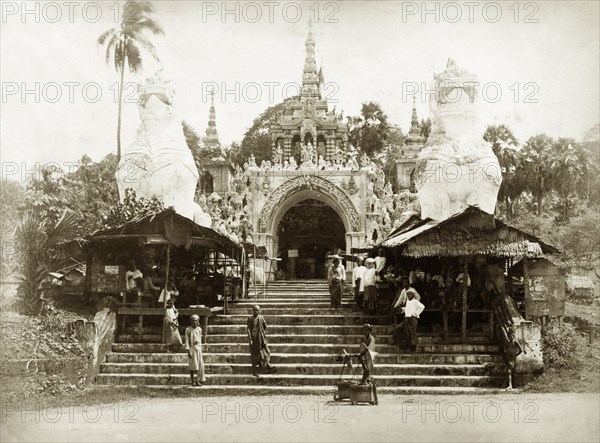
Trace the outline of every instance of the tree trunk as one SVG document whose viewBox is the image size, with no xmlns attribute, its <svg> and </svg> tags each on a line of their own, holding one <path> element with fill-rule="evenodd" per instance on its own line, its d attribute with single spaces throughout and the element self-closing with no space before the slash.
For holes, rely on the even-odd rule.
<svg viewBox="0 0 600 443">
<path fill-rule="evenodd" d="M 541 216 L 543 212 L 543 208 L 542 207 L 543 203 L 543 199 L 544 183 L 543 177 L 539 177 L 538 188 L 537 198 L 538 210 L 538 216 Z"/>
<path fill-rule="evenodd" d="M 511 214 L 510 201 L 508 195 L 505 195 L 505 199 L 506 213 L 507 220 L 510 220 L 511 218 Z"/>
<path fill-rule="evenodd" d="M 124 86 L 123 79 L 124 81 L 124 77 L 125 61 L 126 57 L 124 54 L 121 66 L 121 71 L 119 91 L 118 102 L 118 115 L 117 138 L 117 165 L 120 161 L 121 157 L 121 128 L 122 106 L 122 98 Z"/>
</svg>

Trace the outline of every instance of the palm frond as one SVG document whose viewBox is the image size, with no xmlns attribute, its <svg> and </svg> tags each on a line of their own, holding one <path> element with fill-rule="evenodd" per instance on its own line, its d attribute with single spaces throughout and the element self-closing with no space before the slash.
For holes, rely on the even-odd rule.
<svg viewBox="0 0 600 443">
<path fill-rule="evenodd" d="M 115 46 L 114 55 L 114 65 L 116 70 L 119 71 L 122 69 L 122 66 L 125 55 L 124 48 L 123 50 L 124 43 L 121 39 Z"/>
<path fill-rule="evenodd" d="M 152 43 L 144 36 L 141 34 L 137 34 L 135 37 L 135 42 L 143 47 L 154 59 L 158 61 L 159 59 L 158 55 L 156 53 L 156 49 Z"/>
<path fill-rule="evenodd" d="M 144 17 L 143 19 L 138 22 L 132 23 L 127 24 L 127 31 L 134 34 L 142 33 L 144 31 L 149 31 L 156 35 L 165 35 L 163 28 L 153 19 L 148 17 Z"/>
<path fill-rule="evenodd" d="M 129 67 L 130 72 L 137 72 L 142 66 L 142 60 L 141 55 L 139 49 L 134 42 L 130 40 L 127 46 L 127 59 Z"/>
<path fill-rule="evenodd" d="M 111 56 L 115 50 L 116 47 L 118 43 L 120 37 L 120 33 L 115 33 L 111 38 L 107 45 L 106 53 L 105 60 L 106 58 L 106 63 L 109 64 Z"/>
<path fill-rule="evenodd" d="M 75 212 L 69 210 L 65 210 L 54 226 L 49 230 L 48 235 L 49 238 L 54 241 L 61 239 L 68 238 L 74 236 L 75 232 L 74 232 L 77 227 L 79 222 L 79 218 Z"/>
<path fill-rule="evenodd" d="M 116 33 L 116 29 L 114 28 L 112 28 L 102 34 L 98 39 L 97 42 L 100 45 L 104 45 L 104 44 L 106 40 L 110 35 L 114 35 Z"/>
</svg>

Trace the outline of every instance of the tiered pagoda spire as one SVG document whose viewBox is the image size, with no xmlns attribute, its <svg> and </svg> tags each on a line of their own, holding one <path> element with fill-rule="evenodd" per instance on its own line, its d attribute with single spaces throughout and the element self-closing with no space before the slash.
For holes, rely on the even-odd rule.
<svg viewBox="0 0 600 443">
<path fill-rule="evenodd" d="M 214 150 L 215 149 L 220 149 L 221 147 L 216 126 L 216 113 L 214 103 L 214 90 L 211 94 L 211 104 L 209 112 L 209 117 L 208 126 L 205 133 L 205 137 L 203 139 L 203 143 L 206 149 Z"/>
<path fill-rule="evenodd" d="M 344 149 L 348 142 L 348 126 L 335 111 L 329 111 L 327 101 L 321 94 L 321 86 L 324 82 L 322 67 L 318 70 L 315 58 L 315 41 L 312 31 L 312 22 L 309 22 L 309 29 L 305 44 L 305 55 L 300 96 L 289 101 L 280 115 L 271 123 L 270 134 L 273 142 L 272 147 L 273 159 L 280 159 L 284 162 L 294 159 L 299 166 L 302 162 L 302 148 L 314 149 L 314 159 L 332 160 L 335 153 Z"/>
<path fill-rule="evenodd" d="M 411 139 L 416 139 L 420 137 L 420 128 L 419 121 L 417 116 L 416 103 L 416 99 L 413 95 L 413 103 L 411 119 L 411 126 L 409 131 L 409 135 Z"/>
<path fill-rule="evenodd" d="M 302 79 L 301 100 L 305 101 L 309 99 L 315 100 L 321 98 L 320 93 L 320 80 L 315 57 L 315 41 L 312 32 L 312 22 L 309 21 L 309 33 L 305 43 L 306 53 Z"/>
</svg>

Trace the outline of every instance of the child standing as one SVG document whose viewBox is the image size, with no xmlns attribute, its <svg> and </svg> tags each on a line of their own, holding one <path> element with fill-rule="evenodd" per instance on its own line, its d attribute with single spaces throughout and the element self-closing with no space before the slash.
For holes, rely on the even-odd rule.
<svg viewBox="0 0 600 443">
<path fill-rule="evenodd" d="M 182 340 L 179 332 L 178 313 L 171 298 L 167 302 L 166 314 L 165 315 L 165 336 L 167 347 L 167 352 L 172 352 L 171 346 L 174 346 L 176 351 L 180 348 L 182 344 Z"/>
<path fill-rule="evenodd" d="M 512 382 L 512 374 L 516 366 L 516 359 L 523 351 L 521 344 L 515 339 L 514 335 L 514 331 L 512 327 L 508 329 L 507 336 L 508 340 L 505 346 L 504 360 L 507 370 L 508 385 L 506 389 L 508 391 L 513 389 Z"/>
</svg>

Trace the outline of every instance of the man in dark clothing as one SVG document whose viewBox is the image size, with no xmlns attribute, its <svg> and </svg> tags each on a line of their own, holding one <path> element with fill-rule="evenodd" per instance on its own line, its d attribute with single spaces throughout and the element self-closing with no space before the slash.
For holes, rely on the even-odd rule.
<svg viewBox="0 0 600 443">
<path fill-rule="evenodd" d="M 257 377 L 259 376 L 259 370 L 263 368 L 270 372 L 274 372 L 274 368 L 269 364 L 270 356 L 270 352 L 266 338 L 266 331 L 267 325 L 264 317 L 260 314 L 261 310 L 259 306 L 255 305 L 253 308 L 253 316 L 249 317 L 247 323 L 247 330 L 249 341 L 252 363 L 253 375 Z"/>
</svg>

